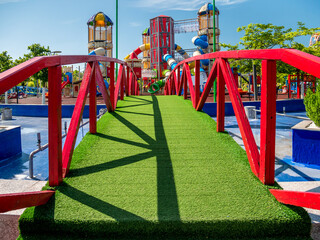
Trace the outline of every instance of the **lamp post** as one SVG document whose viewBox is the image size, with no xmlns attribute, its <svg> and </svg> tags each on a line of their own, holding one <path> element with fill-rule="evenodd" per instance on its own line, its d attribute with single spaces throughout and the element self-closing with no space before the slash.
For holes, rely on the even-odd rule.
<svg viewBox="0 0 320 240">
<path fill-rule="evenodd" d="M 116 59 L 118 59 L 118 0 L 116 0 Z M 118 73 L 118 65 L 116 62 L 116 79 L 117 81 Z"/>
<path fill-rule="evenodd" d="M 215 31 L 216 33 L 215 28 L 215 0 L 213 0 L 213 52 L 216 52 L 216 36 Z M 214 81 L 213 90 L 213 101 L 216 102 L 217 94 L 217 81 L 218 80 Z"/>
</svg>

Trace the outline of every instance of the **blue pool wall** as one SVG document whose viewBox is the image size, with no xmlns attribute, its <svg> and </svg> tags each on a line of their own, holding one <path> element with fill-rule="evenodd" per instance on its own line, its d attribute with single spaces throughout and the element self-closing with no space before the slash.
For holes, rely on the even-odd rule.
<svg viewBox="0 0 320 240">
<path fill-rule="evenodd" d="M 286 113 L 291 112 L 303 112 L 305 111 L 305 107 L 303 103 L 303 99 L 296 99 L 292 100 L 278 100 L 276 106 L 276 111 L 282 113 L 283 111 L 283 107 L 285 107 L 285 111 Z M 212 117 L 216 117 L 217 105 L 216 103 L 205 103 L 204 108 L 203 106 L 203 111 Z M 226 102 L 225 105 L 225 116 L 233 116 L 235 115 L 233 110 L 232 103 L 230 102 Z M 259 109 L 261 105 L 261 101 L 251 101 L 249 102 L 243 102 L 244 107 L 245 106 L 255 106 L 257 110 L 258 109 Z"/>
<path fill-rule="evenodd" d="M 300 129 L 294 129 L 293 127 L 292 132 L 292 159 L 294 162 L 306 164 L 311 164 L 315 165 L 320 166 L 320 158 L 319 160 L 320 152 L 320 131 L 315 131 Z"/>
<path fill-rule="evenodd" d="M 48 117 L 48 105 L 34 105 L 14 104 L 9 104 L 7 105 L 1 104 L 0 107 L 1 108 L 7 107 L 12 108 L 12 115 L 15 116 L 19 116 L 38 117 Z M 74 105 L 62 105 L 62 117 L 65 118 L 71 118 L 74 109 Z M 89 118 L 89 105 L 85 105 L 83 114 L 83 118 Z M 97 105 L 97 114 L 99 114 L 99 110 L 107 107 L 104 105 Z"/>
<path fill-rule="evenodd" d="M 4 130 L 0 132 L 0 146 L 1 144 L 0 151 L 0 162 L 5 159 L 10 158 L 22 153 L 21 140 L 21 127 L 19 126 L 14 126 L 16 127 L 9 126 L 8 129 Z"/>
<path fill-rule="evenodd" d="M 7 107 L 12 108 L 12 116 L 20 116 L 41 117 L 48 117 L 48 105 L 31 105 L 15 104 L 11 104 L 7 105 L 1 104 L 0 108 Z M 305 107 L 302 99 L 295 99 L 293 100 L 278 100 L 276 108 L 277 108 L 277 112 L 283 112 L 283 106 L 286 112 L 301 112 L 305 111 Z M 210 116 L 215 117 L 216 115 L 217 103 L 205 103 L 202 110 Z M 72 117 L 73 110 L 75 105 L 62 105 L 62 118 L 68 118 Z M 231 102 L 226 102 L 225 107 L 225 116 L 234 116 L 233 108 Z M 251 101 L 249 102 L 243 102 L 243 106 L 255 106 L 258 110 L 260 107 L 260 101 Z M 85 105 L 83 118 L 89 118 L 89 106 Z M 97 105 L 97 115 L 99 112 L 99 110 L 107 107 L 104 105 Z"/>
</svg>

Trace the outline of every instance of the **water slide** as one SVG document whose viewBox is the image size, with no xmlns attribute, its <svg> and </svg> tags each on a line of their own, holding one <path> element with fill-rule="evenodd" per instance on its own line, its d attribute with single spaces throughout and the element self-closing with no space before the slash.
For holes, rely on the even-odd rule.
<svg viewBox="0 0 320 240">
<path fill-rule="evenodd" d="M 128 59 L 137 59 L 139 54 L 144 51 L 146 51 L 150 49 L 150 45 L 148 42 L 147 44 L 143 44 L 139 46 L 139 47 L 129 54 L 124 58 L 125 60 Z"/>
</svg>

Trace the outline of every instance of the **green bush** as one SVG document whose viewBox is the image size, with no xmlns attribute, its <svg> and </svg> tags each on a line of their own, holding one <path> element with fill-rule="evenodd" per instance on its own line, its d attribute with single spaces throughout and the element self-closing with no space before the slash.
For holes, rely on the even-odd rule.
<svg viewBox="0 0 320 240">
<path fill-rule="evenodd" d="M 319 128 L 320 126 L 320 87 L 317 87 L 317 89 L 315 93 L 312 92 L 311 89 L 308 89 L 308 90 L 305 97 L 304 102 L 307 113 L 307 115 Z"/>
</svg>

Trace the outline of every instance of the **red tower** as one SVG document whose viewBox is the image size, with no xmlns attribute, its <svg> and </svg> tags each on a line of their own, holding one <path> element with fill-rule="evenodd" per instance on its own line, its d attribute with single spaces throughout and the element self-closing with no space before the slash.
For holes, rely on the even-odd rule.
<svg viewBox="0 0 320 240">
<path fill-rule="evenodd" d="M 162 71 L 167 69 L 167 63 L 162 58 L 163 55 L 168 54 L 174 56 L 174 20 L 170 17 L 162 15 L 150 20 L 150 46 L 151 64 L 151 68 L 156 69 L 158 74 L 158 79 L 163 78 Z"/>
</svg>

